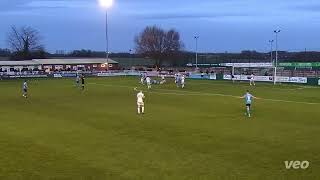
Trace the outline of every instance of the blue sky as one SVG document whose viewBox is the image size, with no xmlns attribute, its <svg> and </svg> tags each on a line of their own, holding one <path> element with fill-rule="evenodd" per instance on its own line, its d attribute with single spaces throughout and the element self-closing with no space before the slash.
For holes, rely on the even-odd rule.
<svg viewBox="0 0 320 180">
<path fill-rule="evenodd" d="M 320 0 L 310 0 L 306 2 L 299 0 L 270 0 L 266 1 L 258 0 L 141 0 L 115 0 L 115 5 L 109 10 L 110 48 L 112 52 L 125 52 L 134 47 L 133 37 L 140 32 L 146 25 L 157 25 L 163 28 L 174 28 L 180 32 L 186 50 L 194 50 L 195 44 L 193 37 L 196 34 L 200 36 L 199 43 L 199 50 L 203 52 L 237 52 L 243 50 L 269 51 L 268 41 L 274 38 L 273 29 L 282 29 L 279 39 L 279 46 L 281 50 L 302 51 L 306 48 L 310 50 L 320 50 Z M 49 51 L 61 50 L 84 49 L 103 50 L 105 46 L 104 37 L 104 10 L 98 6 L 97 0 L 0 0 L 0 47 L 6 47 L 6 37 L 11 25 L 21 26 L 26 24 L 39 30 L 43 37 L 44 44 Z"/>
</svg>

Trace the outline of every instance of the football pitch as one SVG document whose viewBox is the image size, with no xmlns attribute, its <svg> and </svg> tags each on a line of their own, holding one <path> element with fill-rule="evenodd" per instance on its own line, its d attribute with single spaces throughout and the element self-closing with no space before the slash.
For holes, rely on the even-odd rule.
<svg viewBox="0 0 320 180">
<path fill-rule="evenodd" d="M 222 81 L 187 80 L 186 89 L 177 89 L 172 79 L 166 85 L 154 85 L 150 91 L 138 83 L 140 78 L 114 77 L 112 78 L 87 78 L 85 92 L 75 86 L 75 79 L 42 79 L 29 81 L 29 97 L 26 101 L 22 96 L 22 80 L 0 81 L 0 179 L 28 179 L 32 180 L 59 179 L 119 180 L 124 179 L 169 180 L 192 179 L 211 180 L 220 179 L 243 180 L 284 179 L 290 180 L 301 179 L 320 179 L 320 88 L 294 85 L 277 85 L 258 83 L 256 87 L 251 87 L 246 83 L 234 83 Z M 252 118 L 246 118 L 244 100 L 237 97 L 243 96 L 247 89 L 254 95 L 260 98 L 253 103 Z M 146 114 L 137 116 L 135 87 L 144 90 Z M 286 169 L 284 161 L 308 161 L 311 165 L 306 169 Z"/>
</svg>

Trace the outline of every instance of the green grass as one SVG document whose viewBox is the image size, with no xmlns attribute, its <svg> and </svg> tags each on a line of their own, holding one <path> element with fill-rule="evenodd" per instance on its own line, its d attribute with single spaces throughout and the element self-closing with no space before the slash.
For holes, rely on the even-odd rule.
<svg viewBox="0 0 320 180">
<path fill-rule="evenodd" d="M 154 86 L 151 91 L 145 91 L 146 99 L 146 113 L 143 117 L 136 114 L 136 94 L 133 90 L 135 86 L 145 89 L 138 84 L 139 78 L 115 78 L 87 79 L 87 90 L 83 93 L 73 85 L 74 79 L 36 80 L 29 82 L 30 98 L 26 101 L 21 95 L 22 81 L 0 81 L 0 179 L 27 179 L 34 180 L 53 179 L 74 180 L 85 179 L 99 180 L 144 179 L 148 180 L 161 179 L 197 179 L 206 180 L 223 179 L 242 180 L 284 179 L 288 180 L 303 179 L 320 179 L 320 89 L 315 87 L 300 88 L 296 85 L 283 85 L 259 84 L 255 87 L 250 87 L 246 84 L 214 81 L 187 81 L 187 88 L 183 90 L 176 88 L 173 82 L 162 86 Z M 244 100 L 233 97 L 243 95 L 247 89 L 262 99 L 255 101 L 253 108 L 253 118 L 245 118 Z M 305 170 L 287 170 L 283 162 L 288 160 L 308 160 L 311 166 Z"/>
</svg>

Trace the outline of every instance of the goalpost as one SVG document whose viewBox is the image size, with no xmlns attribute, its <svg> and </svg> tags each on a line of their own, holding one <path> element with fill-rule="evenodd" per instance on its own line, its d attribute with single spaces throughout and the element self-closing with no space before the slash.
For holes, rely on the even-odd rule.
<svg viewBox="0 0 320 180">
<path fill-rule="evenodd" d="M 276 84 L 279 83 L 290 83 L 307 84 L 308 80 L 308 78 L 303 76 L 298 77 L 296 76 L 292 76 L 292 74 L 288 74 L 288 72 L 284 71 L 284 67 L 280 65 L 281 66 L 274 66 L 273 63 L 225 63 L 224 66 L 229 68 L 229 71 L 225 73 L 223 79 L 227 80 L 240 81 L 249 81 L 251 80 L 251 76 L 253 73 L 254 77 L 254 81 L 259 82 L 268 82 Z"/>
<path fill-rule="evenodd" d="M 237 81 L 248 81 L 251 79 L 251 75 L 254 74 L 255 80 L 256 81 L 270 82 L 274 82 L 276 77 L 274 73 L 275 69 L 272 63 L 225 63 L 224 66 L 230 68 L 231 72 L 229 76 L 225 75 L 224 79 L 227 79 Z"/>
</svg>

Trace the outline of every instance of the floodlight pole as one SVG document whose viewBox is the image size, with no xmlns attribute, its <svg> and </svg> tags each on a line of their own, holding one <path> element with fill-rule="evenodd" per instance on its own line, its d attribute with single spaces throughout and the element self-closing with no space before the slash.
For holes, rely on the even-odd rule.
<svg viewBox="0 0 320 180">
<path fill-rule="evenodd" d="M 235 74 L 235 69 L 234 64 L 233 62 L 232 69 L 232 76 L 236 75 Z"/>
<path fill-rule="evenodd" d="M 277 73 L 278 59 L 278 33 L 282 32 L 280 31 L 282 30 L 275 30 L 274 32 L 276 36 L 276 58 L 274 66 L 274 84 L 276 84 L 277 80 L 276 81 L 277 77 Z"/>
<path fill-rule="evenodd" d="M 130 62 L 131 65 L 130 70 L 132 70 L 133 65 L 134 67 L 133 63 L 134 65 L 133 60 L 133 54 L 132 56 L 133 49 L 129 49 L 130 56 L 131 60 L 130 59 L 131 64 Z"/>
<path fill-rule="evenodd" d="M 196 70 L 198 67 L 198 42 L 199 36 L 194 36 L 194 38 L 196 41 Z"/>
<path fill-rule="evenodd" d="M 106 55 L 107 67 L 108 65 L 107 70 L 109 70 L 109 42 L 108 27 L 108 10 L 106 10 Z"/>
</svg>

